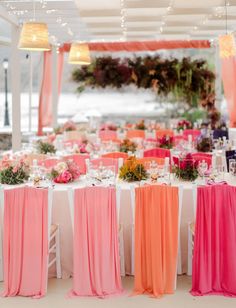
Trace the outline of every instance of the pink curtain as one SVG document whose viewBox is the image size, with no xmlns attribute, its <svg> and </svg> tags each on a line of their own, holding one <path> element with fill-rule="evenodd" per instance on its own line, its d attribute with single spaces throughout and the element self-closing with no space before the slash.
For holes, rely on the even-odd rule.
<svg viewBox="0 0 236 308">
<path fill-rule="evenodd" d="M 52 125 L 52 52 L 50 51 L 45 51 L 44 56 L 43 73 L 41 89 L 39 101 L 38 126 L 38 135 L 42 135 L 43 131 L 43 127 L 50 126 Z M 61 86 L 62 74 L 64 58 L 64 54 L 61 50 L 58 55 L 58 92 L 60 93 Z"/>
<path fill-rule="evenodd" d="M 73 288 L 69 296 L 90 296 L 105 297 L 117 294 L 121 294 L 123 291 L 121 283 L 119 258 L 118 243 L 118 231 L 116 211 L 116 192 L 114 188 L 104 187 L 86 187 L 88 188 L 76 189 L 74 197 L 74 259 L 73 282 Z"/>
<path fill-rule="evenodd" d="M 198 187 L 197 206 L 197 211 L 194 246 L 193 265 L 192 286 L 191 295 L 202 295 L 217 294 L 231 296 L 236 296 L 236 221 L 236 187 L 225 185 L 214 185 L 212 186 Z"/>
<path fill-rule="evenodd" d="M 41 297 L 46 294 L 47 280 L 48 240 L 48 191 L 44 189 L 26 188 L 23 187 L 5 190 L 4 194 L 5 198 L 4 207 L 4 235 L 3 242 L 4 264 L 4 291 L 2 296 L 24 296 Z"/>
<path fill-rule="evenodd" d="M 231 56 L 232 57 L 226 58 L 221 58 L 222 72 L 222 78 L 224 90 L 225 97 L 227 102 L 228 109 L 230 122 L 230 126 L 232 127 L 236 127 L 236 58 Z"/>
</svg>

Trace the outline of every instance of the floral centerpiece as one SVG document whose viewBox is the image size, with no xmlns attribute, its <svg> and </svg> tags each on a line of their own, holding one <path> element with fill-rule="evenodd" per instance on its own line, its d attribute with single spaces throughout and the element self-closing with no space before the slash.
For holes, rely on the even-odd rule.
<svg viewBox="0 0 236 308">
<path fill-rule="evenodd" d="M 128 139 L 124 139 L 122 143 L 120 145 L 120 151 L 123 152 L 127 153 L 130 152 L 134 153 L 135 152 L 137 148 L 137 144 L 134 142 Z"/>
<path fill-rule="evenodd" d="M 130 182 L 137 181 L 146 180 L 148 176 L 143 164 L 139 163 L 135 156 L 131 156 L 133 157 L 128 158 L 123 166 L 120 168 L 119 173 L 119 178 L 125 181 Z"/>
<path fill-rule="evenodd" d="M 56 151 L 56 149 L 52 143 L 47 141 L 42 140 L 38 140 L 40 141 L 37 141 L 37 151 L 41 154 L 55 153 Z"/>
<path fill-rule="evenodd" d="M 189 181 L 194 181 L 198 176 L 198 163 L 195 161 L 190 153 L 182 155 L 180 158 L 173 157 L 174 163 L 173 172 L 175 173 L 176 177 L 182 180 Z"/>
<path fill-rule="evenodd" d="M 177 125 L 177 129 L 178 131 L 188 129 L 192 129 L 192 123 L 190 121 L 186 120 L 183 120 L 179 121 Z"/>
<path fill-rule="evenodd" d="M 200 152 L 211 152 L 213 148 L 213 145 L 212 138 L 205 134 L 203 134 L 198 138 L 197 143 L 197 150 Z"/>
<path fill-rule="evenodd" d="M 62 128 L 64 133 L 65 130 L 66 131 L 73 131 L 77 129 L 76 124 L 72 121 L 69 121 L 65 122 Z"/>
<path fill-rule="evenodd" d="M 30 169 L 28 164 L 21 159 L 22 160 L 12 160 L 12 161 L 7 158 L 8 159 L 3 159 L 1 168 L 0 169 L 0 183 L 3 184 L 14 185 L 21 184 L 28 180 L 30 172 Z"/>
<path fill-rule="evenodd" d="M 139 121 L 141 122 L 136 123 L 135 128 L 141 130 L 145 130 L 146 128 L 144 120 Z"/>
<path fill-rule="evenodd" d="M 117 131 L 117 126 L 115 124 L 111 123 L 106 123 L 108 124 L 103 124 L 100 128 L 101 132 L 102 131 L 106 130 Z"/>
<path fill-rule="evenodd" d="M 161 148 L 169 149 L 173 148 L 173 146 L 174 142 L 173 137 L 166 135 L 165 136 L 161 136 L 163 137 L 157 139 L 158 145 Z"/>
<path fill-rule="evenodd" d="M 67 183 L 72 182 L 77 179 L 78 179 L 80 175 L 79 168 L 74 162 L 70 161 L 65 161 L 67 162 L 60 162 L 54 167 L 52 169 L 50 173 L 50 178 L 56 183 L 62 183 L 66 184 Z"/>
</svg>

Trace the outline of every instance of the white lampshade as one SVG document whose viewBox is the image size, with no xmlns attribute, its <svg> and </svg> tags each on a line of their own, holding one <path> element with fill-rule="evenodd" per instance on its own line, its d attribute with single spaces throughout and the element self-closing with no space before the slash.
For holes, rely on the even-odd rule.
<svg viewBox="0 0 236 308">
<path fill-rule="evenodd" d="M 24 23 L 22 28 L 19 42 L 18 47 L 20 49 L 36 51 L 41 51 L 50 50 L 51 48 L 49 43 L 48 30 L 47 26 L 45 23 L 33 22 L 26 22 L 28 23 Z"/>
<path fill-rule="evenodd" d="M 90 53 L 88 44 L 84 43 L 72 43 L 71 45 L 68 62 L 71 64 L 89 65 L 91 62 Z"/>
</svg>

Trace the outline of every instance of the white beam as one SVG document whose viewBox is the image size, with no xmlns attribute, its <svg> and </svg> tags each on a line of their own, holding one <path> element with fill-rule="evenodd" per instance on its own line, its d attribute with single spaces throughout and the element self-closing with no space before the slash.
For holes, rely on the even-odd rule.
<svg viewBox="0 0 236 308">
<path fill-rule="evenodd" d="M 12 149 L 14 152 L 20 150 L 21 148 L 21 108 L 20 85 L 20 52 L 17 46 L 18 45 L 20 30 L 18 26 L 12 25 L 11 36 L 12 40 L 11 49 L 11 56 L 10 60 L 11 72 L 11 79 L 12 101 Z"/>
<path fill-rule="evenodd" d="M 11 40 L 8 38 L 0 36 L 0 46 L 10 46 L 11 44 Z"/>
<path fill-rule="evenodd" d="M 0 18 L 3 19 L 13 25 L 18 26 L 19 23 L 17 17 L 14 15 L 10 15 L 6 9 L 1 5 L 0 6 Z"/>
<path fill-rule="evenodd" d="M 57 120 L 58 112 L 58 57 L 57 50 L 56 46 L 53 46 L 52 49 L 52 90 L 52 108 L 53 124 L 53 128 L 55 128 L 57 127 L 58 119 Z"/>
</svg>

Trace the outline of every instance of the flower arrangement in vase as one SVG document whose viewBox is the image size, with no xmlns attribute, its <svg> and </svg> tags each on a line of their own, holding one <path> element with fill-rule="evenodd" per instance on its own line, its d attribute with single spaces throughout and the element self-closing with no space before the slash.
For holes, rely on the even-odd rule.
<svg viewBox="0 0 236 308">
<path fill-rule="evenodd" d="M 115 124 L 111 123 L 106 123 L 108 124 L 103 124 L 100 128 L 101 132 L 102 131 L 106 130 L 117 131 L 117 126 Z"/>
<path fill-rule="evenodd" d="M 76 124 L 72 121 L 68 121 L 66 122 L 65 122 L 62 128 L 63 130 L 63 132 L 73 131 L 77 129 Z"/>
<path fill-rule="evenodd" d="M 50 176 L 51 179 L 56 183 L 61 183 L 66 184 L 70 182 L 72 182 L 79 178 L 80 175 L 79 168 L 74 162 L 70 161 L 65 161 L 67 162 L 60 162 L 55 166 L 51 169 Z"/>
<path fill-rule="evenodd" d="M 134 142 L 128 139 L 124 139 L 120 145 L 120 152 L 124 152 L 126 153 L 130 152 L 134 153 L 135 152 L 137 148 L 137 144 Z"/>
<path fill-rule="evenodd" d="M 165 136 L 161 136 L 163 137 L 157 139 L 158 146 L 161 148 L 169 149 L 173 148 L 173 146 L 174 142 L 173 137 L 166 135 Z"/>
<path fill-rule="evenodd" d="M 38 153 L 43 154 L 47 154 L 49 153 L 54 154 L 56 151 L 56 149 L 52 143 L 48 141 L 44 140 L 40 140 L 38 141 L 37 142 L 37 149 Z"/>
<path fill-rule="evenodd" d="M 177 127 L 177 131 L 188 129 L 192 129 L 192 123 L 190 121 L 186 120 L 182 120 L 178 122 Z"/>
<path fill-rule="evenodd" d="M 200 152 L 211 152 L 213 148 L 213 144 L 212 139 L 211 137 L 205 136 L 201 135 L 197 141 L 197 150 Z"/>
<path fill-rule="evenodd" d="M 135 156 L 132 156 L 127 159 L 124 165 L 120 168 L 119 173 L 119 178 L 125 181 L 130 182 L 137 181 L 146 180 L 148 176 L 144 166 L 143 164 L 139 163 Z"/>
<path fill-rule="evenodd" d="M 198 176 L 198 162 L 196 161 L 194 161 L 193 157 L 189 152 L 188 154 L 184 154 L 179 157 L 180 158 L 173 157 L 174 163 L 173 169 L 172 169 L 176 176 L 178 178 L 185 181 L 195 181 Z"/>
<path fill-rule="evenodd" d="M 144 120 L 139 121 L 137 124 L 136 122 L 135 128 L 139 130 L 145 130 L 146 128 Z"/>
<path fill-rule="evenodd" d="M 29 179 L 30 170 L 29 166 L 23 159 L 17 160 L 9 160 L 8 158 L 2 160 L 2 165 L 0 169 L 0 183 L 3 184 L 13 185 L 22 184 Z"/>
</svg>

